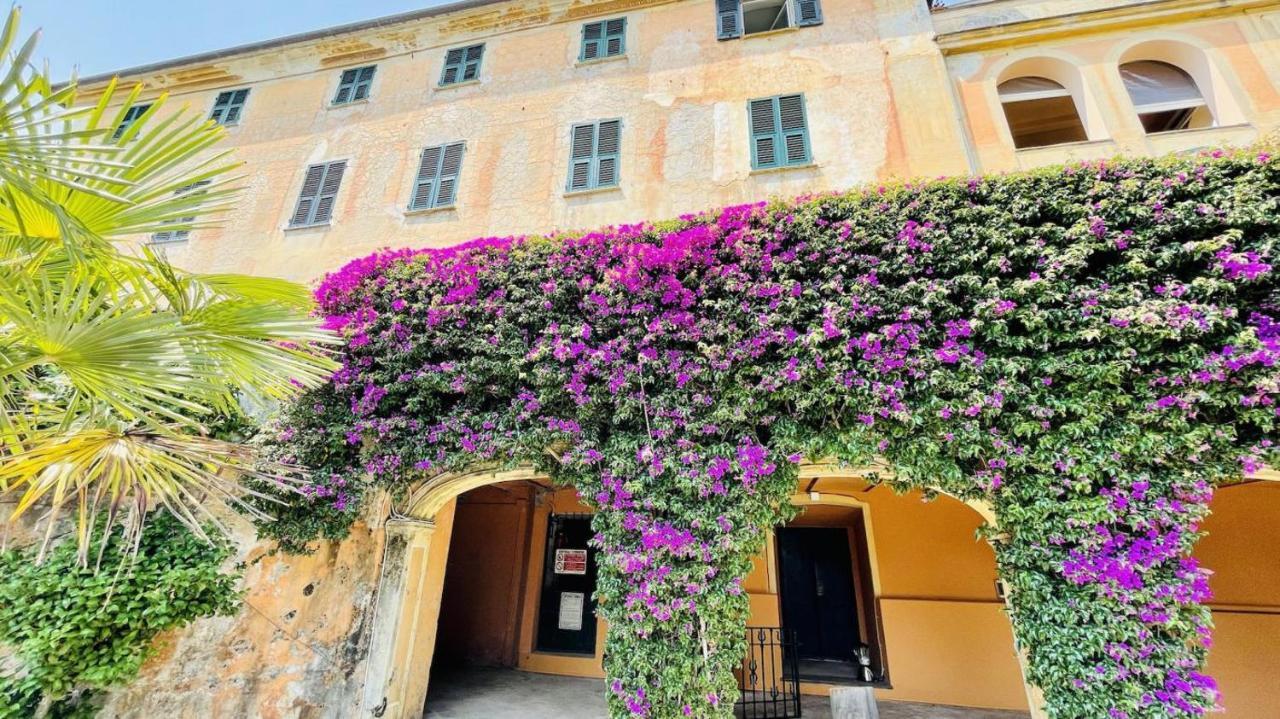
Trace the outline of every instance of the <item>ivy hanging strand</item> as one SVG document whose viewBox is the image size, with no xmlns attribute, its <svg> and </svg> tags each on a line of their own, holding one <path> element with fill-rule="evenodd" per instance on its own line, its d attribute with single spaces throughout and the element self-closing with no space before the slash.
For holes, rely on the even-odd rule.
<svg viewBox="0 0 1280 719">
<path fill-rule="evenodd" d="M 329 321 L 345 338 L 344 365 L 329 384 L 290 407 L 279 435 L 280 452 L 322 471 L 311 498 L 263 529 L 294 548 L 318 536 L 341 537 L 370 487 L 401 488 L 435 474 L 487 465 L 533 464 L 594 507 L 595 543 L 604 553 L 596 594 L 609 627 L 605 658 L 612 717 L 730 717 L 749 606 L 741 584 L 769 529 L 790 518 L 800 461 L 824 457 L 855 466 L 879 459 L 893 469 L 886 483 L 990 502 L 1000 526 L 991 529 L 1000 575 L 1010 589 L 1013 631 L 1052 718 L 1196 717 L 1216 705 L 1215 684 L 1200 672 L 1210 634 L 1206 573 L 1189 557 L 1214 489 L 1269 462 L 1276 433 L 1277 284 L 1274 264 L 1280 165 L 1265 152 L 1185 158 L 1099 162 L 1011 175 L 905 184 L 721 211 L 579 235 L 485 239 L 443 250 L 398 250 L 357 260 L 327 278 L 317 292 Z"/>
</svg>

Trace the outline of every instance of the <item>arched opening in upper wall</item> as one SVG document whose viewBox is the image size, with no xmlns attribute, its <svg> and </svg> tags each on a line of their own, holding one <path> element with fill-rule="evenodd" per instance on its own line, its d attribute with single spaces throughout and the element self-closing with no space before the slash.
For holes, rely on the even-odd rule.
<svg viewBox="0 0 1280 719">
<path fill-rule="evenodd" d="M 1244 117 L 1224 78 L 1204 49 L 1180 40 L 1161 39 L 1141 41 L 1124 50 L 1118 58 L 1119 73 L 1138 117 L 1148 134 L 1189 129 L 1197 129 L 1244 123 Z"/>
<path fill-rule="evenodd" d="M 1011 139 L 1016 149 L 1023 149 L 1100 139 L 1106 134 L 1077 68 L 1066 60 L 1050 57 L 1033 57 L 1020 60 L 1008 65 L 996 78 L 997 93 Z"/>
</svg>

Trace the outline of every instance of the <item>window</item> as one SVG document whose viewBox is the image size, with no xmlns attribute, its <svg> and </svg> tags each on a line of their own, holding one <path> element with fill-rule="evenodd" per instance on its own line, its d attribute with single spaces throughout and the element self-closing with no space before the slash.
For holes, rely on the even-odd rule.
<svg viewBox="0 0 1280 719">
<path fill-rule="evenodd" d="M 818 25 L 822 23 L 822 14 L 819 0 L 716 0 L 717 26 L 717 38 L 722 40 L 798 26 Z"/>
<path fill-rule="evenodd" d="M 809 164 L 812 160 L 810 150 L 803 96 L 798 94 L 753 100 L 748 103 L 752 150 L 752 168 L 762 169 Z"/>
<path fill-rule="evenodd" d="M 582 30 L 582 45 L 579 60 L 583 61 L 620 56 L 625 53 L 625 36 L 626 18 L 617 18 L 609 20 L 583 24 Z"/>
<path fill-rule="evenodd" d="M 1124 64 L 1120 68 L 1121 75 L 1132 102 L 1147 133 L 1152 133 L 1210 127 L 1214 125 L 1213 115 L 1195 82 L 1190 75 L 1177 66 L 1159 61 L 1137 61 Z"/>
<path fill-rule="evenodd" d="M 457 184 L 465 144 L 459 142 L 426 148 L 422 152 L 409 210 L 420 210 L 453 206 L 455 201 Z"/>
<path fill-rule="evenodd" d="M 302 227 L 327 223 L 331 220 L 335 199 L 345 170 L 346 160 L 340 160 L 308 167 L 297 205 L 289 223 L 291 227 Z"/>
<path fill-rule="evenodd" d="M 376 70 L 376 65 L 344 70 L 341 76 L 337 90 L 332 105 L 341 105 L 367 99 L 370 94 L 372 81 Z"/>
<path fill-rule="evenodd" d="M 233 125 L 238 123 L 249 92 L 248 88 L 222 92 L 216 97 L 210 117 L 214 122 L 224 125 Z"/>
<path fill-rule="evenodd" d="M 621 120 L 613 119 L 573 126 L 571 133 L 571 161 L 567 188 L 570 192 L 617 186 L 619 180 L 620 142 Z"/>
<path fill-rule="evenodd" d="M 160 244 L 185 241 L 190 237 L 190 229 L 175 229 L 175 230 L 156 232 L 151 237 L 151 243 Z M 210 180 L 203 180 L 181 187 L 175 191 L 174 195 L 182 195 L 193 192 L 197 195 L 203 195 L 205 191 L 200 189 L 210 184 Z M 166 221 L 162 224 L 176 224 L 189 225 L 197 220 L 195 215 L 183 217 L 179 219 Z"/>
<path fill-rule="evenodd" d="M 454 48 L 447 52 L 440 82 L 441 87 L 474 80 L 479 77 L 479 71 L 484 48 L 483 43 L 462 48 Z"/>
<path fill-rule="evenodd" d="M 1030 148 L 1087 140 L 1088 136 L 1077 109 L 1074 97 L 1063 85 L 1051 79 L 1035 76 L 1024 76 L 1011 79 L 999 85 L 998 93 L 1016 149 Z"/>
<path fill-rule="evenodd" d="M 119 124 L 118 124 L 111 137 L 112 141 L 119 140 L 131 126 L 150 110 L 152 106 L 149 102 L 148 104 L 134 105 L 128 108 Z"/>
</svg>

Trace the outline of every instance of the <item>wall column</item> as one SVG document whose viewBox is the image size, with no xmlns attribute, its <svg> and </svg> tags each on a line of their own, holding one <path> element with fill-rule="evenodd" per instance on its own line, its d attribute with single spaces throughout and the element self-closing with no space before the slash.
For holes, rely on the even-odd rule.
<svg viewBox="0 0 1280 719">
<path fill-rule="evenodd" d="M 363 694 L 361 716 L 393 719 L 420 717 L 426 692 L 426 675 L 418 665 L 424 662 L 429 672 L 430 654 L 434 644 L 435 622 L 421 622 L 423 600 L 427 598 L 429 560 L 435 532 L 435 522 L 421 519 L 393 518 L 385 522 L 386 542 L 372 628 Z M 439 598 L 438 593 L 433 604 L 438 612 Z M 422 656 L 420 644 L 426 644 L 426 654 Z M 435 574 L 443 575 L 442 565 Z M 416 661 L 424 656 L 425 662 Z"/>
</svg>

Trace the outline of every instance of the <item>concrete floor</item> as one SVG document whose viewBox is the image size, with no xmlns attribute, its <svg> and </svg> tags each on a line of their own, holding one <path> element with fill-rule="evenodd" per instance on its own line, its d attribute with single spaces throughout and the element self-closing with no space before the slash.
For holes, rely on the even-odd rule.
<svg viewBox="0 0 1280 719">
<path fill-rule="evenodd" d="M 506 669 L 473 668 L 464 671 L 433 674 L 424 719 L 601 719 L 606 716 L 603 683 L 599 680 L 543 675 Z M 1026 719 L 1027 713 L 973 709 L 901 702 L 879 702 L 880 719 Z M 806 696 L 802 705 L 804 719 L 832 719 L 826 697 Z"/>
</svg>

